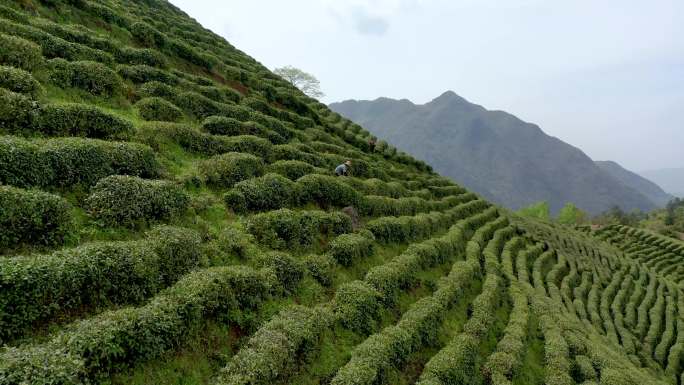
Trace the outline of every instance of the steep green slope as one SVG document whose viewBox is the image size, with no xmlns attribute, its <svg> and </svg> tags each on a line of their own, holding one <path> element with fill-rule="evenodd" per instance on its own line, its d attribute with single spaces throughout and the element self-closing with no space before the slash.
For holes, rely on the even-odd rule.
<svg viewBox="0 0 684 385">
<path fill-rule="evenodd" d="M 657 207 L 646 196 L 601 169 L 582 151 L 544 132 L 536 125 L 525 122 L 504 111 L 491 111 L 469 102 L 450 90 L 427 103 L 419 105 L 407 101 L 382 98 L 370 101 L 350 100 L 330 105 L 331 109 L 367 128 L 374 134 L 387 139 L 392 144 L 428 162 L 440 173 L 462 183 L 466 187 L 501 205 L 516 210 L 540 201 L 548 202 L 552 213 L 556 214 L 569 201 L 588 213 L 597 214 L 617 205 L 628 211 L 635 209 L 647 211 Z"/>
<path fill-rule="evenodd" d="M 0 384 L 412 384 L 532 384 L 638 384 L 679 383 L 684 305 L 670 256 L 654 269 L 642 258 L 625 253 L 596 237 L 561 227 L 516 218 L 435 173 L 426 165 L 389 147 L 368 148 L 369 133 L 304 95 L 164 1 L 21 1 L 0 6 L 0 275 Z M 351 177 L 333 177 L 330 169 L 348 157 L 354 161 Z"/>
</svg>

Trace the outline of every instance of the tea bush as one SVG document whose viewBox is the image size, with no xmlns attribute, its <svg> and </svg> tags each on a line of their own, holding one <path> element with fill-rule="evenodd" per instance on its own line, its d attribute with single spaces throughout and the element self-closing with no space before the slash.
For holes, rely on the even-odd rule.
<svg viewBox="0 0 684 385">
<path fill-rule="evenodd" d="M 134 131 L 133 123 L 92 105 L 69 103 L 61 104 L 44 104 L 36 111 L 33 121 L 33 129 L 48 136 L 82 136 L 100 139 L 121 139 L 129 137 Z"/>
<path fill-rule="evenodd" d="M 199 166 L 199 171 L 204 178 L 207 184 L 219 187 L 231 187 L 236 183 L 241 181 L 247 179 L 262 175 L 264 170 L 264 164 L 261 158 L 251 154 L 235 152 L 229 152 L 224 154 L 215 156 L 204 161 Z"/>
<path fill-rule="evenodd" d="M 274 283 L 271 273 L 254 270 L 244 266 L 230 266 L 209 268 L 187 274 L 171 287 L 161 292 L 145 305 L 137 308 L 131 307 L 105 312 L 89 319 L 80 321 L 58 332 L 46 342 L 24 346 L 0 353 L 0 378 L 9 382 L 43 383 L 51 381 L 59 381 L 63 383 L 77 383 L 84 379 L 94 379 L 111 372 L 116 368 L 126 367 L 140 360 L 156 357 L 175 347 L 188 336 L 200 331 L 205 319 L 228 315 L 235 320 L 242 311 L 249 311 L 268 298 Z M 54 350 L 60 350 L 61 354 L 55 355 Z"/>
<path fill-rule="evenodd" d="M 70 214 L 71 207 L 66 200 L 56 195 L 39 191 L 21 189 L 9 186 L 0 186 L 0 250 L 10 247 L 14 247 L 24 243 L 40 245 L 58 245 L 63 243 L 67 235 L 71 232 L 73 225 Z"/>
<path fill-rule="evenodd" d="M 270 172 L 276 173 L 284 176 L 291 180 L 296 180 L 300 178 L 305 175 L 312 174 L 316 168 L 308 163 L 296 160 L 280 160 L 275 162 L 274 162 L 267 166 L 267 170 Z"/>
<path fill-rule="evenodd" d="M 70 87 L 79 88 L 88 92 L 94 95 L 110 97 L 121 92 L 123 88 L 121 80 L 117 74 L 104 64 L 92 61 L 79 61 L 69 62 L 63 59 L 51 59 L 49 65 L 51 70 L 50 79 L 53 83 L 61 87 Z"/>
<path fill-rule="evenodd" d="M 313 245 L 318 236 L 332 236 L 352 232 L 351 219 L 342 213 L 329 213 L 318 211 L 295 211 L 288 209 L 281 209 L 254 215 L 248 219 L 247 230 L 261 243 L 275 249 L 308 247 Z"/>
<path fill-rule="evenodd" d="M 329 254 L 341 265 L 348 267 L 360 259 L 372 255 L 373 251 L 373 246 L 374 236 L 369 232 L 367 231 L 363 233 L 347 234 L 343 234 L 333 239 L 329 245 Z"/>
<path fill-rule="evenodd" d="M 354 206 L 358 207 L 362 197 L 358 192 L 341 181 L 337 177 L 314 174 L 308 174 L 298 179 L 297 183 L 301 190 L 301 200 L 305 202 L 314 202 L 324 207 L 331 206 L 343 207 L 346 206 Z"/>
<path fill-rule="evenodd" d="M 142 99 L 135 104 L 135 106 L 138 110 L 139 115 L 145 120 L 152 121 L 164 121 L 175 122 L 179 120 L 183 117 L 183 113 L 181 109 L 177 107 L 172 103 L 165 100 L 159 97 L 148 97 Z"/>
<path fill-rule="evenodd" d="M 0 88 L 0 133 L 25 133 L 30 131 L 30 129 L 33 112 L 38 106 L 38 104 L 25 95 Z"/>
<path fill-rule="evenodd" d="M 44 255 L 0 259 L 0 273 L 4 288 L 0 295 L 0 322 L 3 326 L 0 330 L 0 341 L 7 341 L 28 331 L 38 322 L 44 322 L 71 310 L 104 306 L 112 304 L 138 303 L 174 282 L 181 276 L 198 265 L 200 261 L 200 237 L 195 231 L 165 226 L 148 232 L 145 241 L 109 242 L 98 242 Z"/>
<path fill-rule="evenodd" d="M 0 88 L 4 88 L 14 92 L 24 94 L 32 98 L 36 98 L 42 90 L 40 83 L 28 72 L 17 68 L 5 66 L 0 66 Z"/>
<path fill-rule="evenodd" d="M 290 180 L 277 174 L 268 173 L 260 177 L 244 180 L 234 185 L 234 191 L 226 195 L 225 201 L 228 206 L 239 212 L 244 199 L 244 210 L 260 211 L 276 209 L 290 206 L 296 203 L 298 199 L 298 194 L 297 185 Z"/>
<path fill-rule="evenodd" d="M 7 35 L 0 33 L 0 64 L 20 68 L 29 71 L 33 70 L 43 63 L 43 58 L 42 51 L 40 46 L 28 40 L 15 36 Z"/>
<path fill-rule="evenodd" d="M 86 200 L 86 204 L 91 215 L 105 224 L 111 226 L 118 225 L 130 227 L 142 222 L 154 220 L 168 220 L 183 213 L 189 205 L 189 196 L 177 185 L 172 182 L 157 180 L 146 180 L 137 177 L 114 175 L 102 179 L 94 186 L 90 195 Z"/>
</svg>

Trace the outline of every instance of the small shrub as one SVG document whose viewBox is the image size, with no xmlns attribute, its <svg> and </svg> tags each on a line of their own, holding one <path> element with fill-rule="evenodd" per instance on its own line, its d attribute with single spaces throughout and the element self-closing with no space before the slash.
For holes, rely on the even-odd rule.
<svg viewBox="0 0 684 385">
<path fill-rule="evenodd" d="M 359 259 L 370 256 L 373 252 L 373 243 L 374 237 L 370 232 L 362 234 L 343 234 L 337 237 L 330 242 L 329 254 L 340 264 L 344 266 L 350 266 Z"/>
<path fill-rule="evenodd" d="M 174 75 L 166 71 L 146 65 L 139 65 L 129 66 L 123 65 L 118 67 L 118 73 L 124 78 L 138 84 L 156 81 L 170 85 L 176 85 L 180 80 Z"/>
<path fill-rule="evenodd" d="M 46 135 L 53 136 L 83 136 L 92 138 L 105 139 L 127 138 L 134 130 L 133 124 L 128 121 L 94 106 L 84 104 L 68 103 L 61 104 L 47 104 L 40 107 L 36 112 L 33 123 L 33 128 Z"/>
<path fill-rule="evenodd" d="M 144 120 L 153 121 L 164 121 L 175 122 L 181 119 L 183 115 L 182 110 L 177 107 L 172 103 L 165 100 L 159 97 L 148 97 L 140 100 L 135 105 L 140 115 Z"/>
<path fill-rule="evenodd" d="M 202 119 L 214 115 L 220 115 L 224 107 L 221 103 L 216 102 L 200 94 L 193 91 L 181 92 L 176 96 L 175 100 L 178 105 L 190 114 L 194 116 L 198 119 Z"/>
<path fill-rule="evenodd" d="M 118 225 L 130 227 L 141 221 L 155 220 L 167 220 L 184 212 L 189 204 L 189 196 L 177 185 L 169 181 L 147 180 L 136 177 L 115 175 L 101 179 L 94 187 L 91 194 L 86 201 L 86 206 L 93 217 L 108 225 Z"/>
<path fill-rule="evenodd" d="M 323 286 L 328 287 L 332 285 L 335 271 L 336 261 L 329 255 L 325 254 L 319 255 L 315 253 L 304 258 L 304 263 L 310 275 Z"/>
<path fill-rule="evenodd" d="M 6 65 L 19 68 L 30 71 L 42 64 L 43 60 L 42 50 L 40 46 L 32 42 L 19 37 L 2 34 L 0 32 L 0 63 Z"/>
<path fill-rule="evenodd" d="M 175 89 L 171 86 L 160 81 L 154 80 L 155 81 L 150 81 L 143 84 L 138 88 L 137 93 L 138 96 L 143 98 L 152 97 L 159 97 L 163 98 L 167 100 L 173 100 L 176 93 Z"/>
<path fill-rule="evenodd" d="M 301 197 L 302 201 L 309 201 L 318 203 L 324 207 L 331 206 L 358 206 L 362 196 L 358 192 L 335 177 L 315 174 L 309 174 L 298 179 L 297 183 L 300 187 L 302 195 Z"/>
<path fill-rule="evenodd" d="M 166 36 L 153 27 L 148 24 L 144 22 L 135 22 L 130 26 L 129 30 L 135 39 L 139 42 L 145 46 L 152 48 L 160 48 L 165 46 L 167 41 Z"/>
<path fill-rule="evenodd" d="M 167 65 L 166 60 L 161 53 L 152 49 L 140 49 L 128 47 L 122 47 L 117 53 L 116 58 L 117 62 L 128 65 L 147 65 L 147 66 L 163 68 Z"/>
<path fill-rule="evenodd" d="M 328 213 L 320 211 L 294 211 L 287 208 L 250 216 L 247 226 L 247 230 L 256 237 L 257 241 L 274 249 L 307 247 L 313 245 L 315 239 L 320 235 L 338 235 L 352 231 L 351 221 L 349 217 L 340 213 Z"/>
<path fill-rule="evenodd" d="M 285 292 L 290 293 L 296 289 L 304 274 L 304 265 L 299 261 L 287 254 L 282 252 L 268 252 L 263 254 L 259 254 L 256 258 L 257 266 L 272 269 Z"/>
<path fill-rule="evenodd" d="M 23 243 L 43 245 L 60 245 L 71 230 L 72 224 L 70 213 L 71 208 L 67 201 L 58 196 L 40 191 L 25 190 L 8 186 L 0 186 L 0 249 L 16 246 Z"/>
<path fill-rule="evenodd" d="M 263 174 L 264 166 L 262 159 L 254 155 L 236 152 L 230 152 L 225 154 L 215 156 L 200 163 L 199 169 L 208 184 L 219 187 L 231 187 L 236 183 Z"/>
<path fill-rule="evenodd" d="M 276 209 L 286 207 L 297 201 L 297 192 L 295 183 L 288 179 L 276 174 L 269 174 L 260 177 L 244 180 L 236 184 L 234 188 L 244 199 L 245 209 L 249 210 L 258 211 Z M 231 197 L 226 202 L 231 208 L 230 200 L 236 199 Z"/>
<path fill-rule="evenodd" d="M 250 251 L 252 248 L 253 236 L 242 231 L 234 227 L 227 227 L 222 229 L 216 242 L 219 249 L 230 256 L 234 256 L 240 259 L 246 259 L 250 257 Z"/>
<path fill-rule="evenodd" d="M 279 160 L 267 166 L 267 170 L 284 176 L 292 180 L 296 180 L 302 177 L 302 176 L 310 174 L 314 172 L 314 167 L 308 163 L 296 160 Z"/>
<path fill-rule="evenodd" d="M 215 135 L 226 135 L 230 136 L 237 135 L 241 135 L 246 133 L 241 122 L 235 119 L 222 116 L 211 116 L 202 121 L 202 128 L 208 132 Z"/>
<path fill-rule="evenodd" d="M 1 88 L 0 89 L 0 132 L 5 133 L 17 133 L 26 132 L 31 123 L 32 113 L 37 107 L 37 103 L 24 95 Z"/>
<path fill-rule="evenodd" d="M 51 69 L 50 80 L 55 84 L 61 87 L 70 87 L 79 88 L 88 92 L 94 95 L 103 96 L 111 96 L 120 92 L 123 87 L 121 80 L 117 74 L 104 64 L 92 61 L 81 61 L 69 62 L 63 59 L 53 59 L 48 62 Z"/>
<path fill-rule="evenodd" d="M 334 311 L 339 318 L 342 325 L 352 330 L 363 333 L 367 333 L 374 329 L 379 317 L 379 313 L 381 308 L 381 294 L 367 283 L 360 281 L 352 281 L 352 282 L 341 285 L 337 291 L 333 300 L 333 304 Z"/>
<path fill-rule="evenodd" d="M 38 81 L 34 79 L 32 75 L 28 72 L 17 68 L 4 66 L 0 66 L 0 87 L 5 88 L 11 91 L 27 95 L 33 98 L 37 97 L 40 92 L 42 87 Z"/>
</svg>

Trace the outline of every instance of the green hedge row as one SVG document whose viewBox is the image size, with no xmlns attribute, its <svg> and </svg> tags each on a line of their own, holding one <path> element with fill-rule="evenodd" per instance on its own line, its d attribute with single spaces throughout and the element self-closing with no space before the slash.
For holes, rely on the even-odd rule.
<svg viewBox="0 0 684 385">
<path fill-rule="evenodd" d="M 48 62 L 50 69 L 50 73 L 49 77 L 52 82 L 62 88 L 72 87 L 81 89 L 94 95 L 108 97 L 121 93 L 123 89 L 123 84 L 117 73 L 105 65 L 94 61 L 77 61 L 69 62 L 63 59 L 53 59 Z"/>
<path fill-rule="evenodd" d="M 41 47 L 34 43 L 19 37 L 7 35 L 0 33 L 0 63 L 6 65 L 19 68 L 30 71 L 42 64 L 43 59 Z"/>
<path fill-rule="evenodd" d="M 25 94 L 32 98 L 36 98 L 41 93 L 42 89 L 40 84 L 31 74 L 31 73 L 21 69 L 9 66 L 0 66 L 0 88 L 4 88 L 17 93 Z"/>
<path fill-rule="evenodd" d="M 0 183 L 21 187 L 36 186 L 69 186 L 80 184 L 87 186 L 93 185 L 100 179 L 109 175 L 118 174 L 133 175 L 148 178 L 158 176 L 160 167 L 150 147 L 134 143 L 112 142 L 93 139 L 71 138 L 60 138 L 41 140 L 30 140 L 9 136 L 0 136 Z"/>
<path fill-rule="evenodd" d="M 73 225 L 70 213 L 71 207 L 66 200 L 56 195 L 33 190 L 26 190 L 8 186 L 0 186 L 0 250 L 10 247 L 14 247 L 23 243 L 45 245 L 58 245 L 62 243 L 67 235 L 71 232 Z"/>
<path fill-rule="evenodd" d="M 473 233 L 465 229 L 470 226 L 480 226 L 487 223 L 496 222 L 497 212 L 491 208 L 476 215 L 460 220 L 442 237 L 428 240 L 419 244 L 413 244 L 399 257 L 389 263 L 376 268 L 372 268 L 366 275 L 365 280 L 383 293 L 386 302 L 391 303 L 395 301 L 400 288 L 407 288 L 416 280 L 416 272 L 428 267 L 442 263 L 457 254 L 465 252 L 467 261 L 480 265 L 479 255 L 474 258 L 469 258 L 468 246 L 473 243 L 464 241 Z"/>
<path fill-rule="evenodd" d="M 384 382 L 385 374 L 393 368 L 400 368 L 410 354 L 426 346 L 435 345 L 437 338 L 437 334 L 447 312 L 462 296 L 464 292 L 476 278 L 479 268 L 476 264 L 460 261 L 454 264 L 451 271 L 447 277 L 439 281 L 439 287 L 433 294 L 414 303 L 402 316 L 397 324 L 386 328 L 366 339 L 352 351 L 350 360 L 338 370 L 330 384 L 335 385 L 371 385 Z"/>
<path fill-rule="evenodd" d="M 0 33 L 12 35 L 28 40 L 38 45 L 46 58 L 63 58 L 71 61 L 88 60 L 109 64 L 114 62 L 112 55 L 97 49 L 94 49 L 78 43 L 72 43 L 48 33 L 34 27 L 23 24 L 15 23 L 4 19 L 0 19 Z"/>
<path fill-rule="evenodd" d="M 28 332 L 35 326 L 75 310 L 81 311 L 85 308 L 105 307 L 111 304 L 138 303 L 175 282 L 181 275 L 198 266 L 200 259 L 200 237 L 195 231 L 171 227 L 160 227 L 147 233 L 145 241 L 100 242 L 58 252 L 48 255 L 20 257 L 0 259 L 0 342 L 4 342 Z"/>
<path fill-rule="evenodd" d="M 527 295 L 522 287 L 514 281 L 511 281 L 508 290 L 513 302 L 513 308 L 510 314 L 509 319 L 502 338 L 498 341 L 495 352 L 488 357 L 482 371 L 486 381 L 490 381 L 491 385 L 506 385 L 510 384 L 510 380 L 522 364 L 526 347 L 529 315 L 529 307 Z"/>
<path fill-rule="evenodd" d="M 248 341 L 220 372 L 217 379 L 211 383 L 218 385 L 261 385 L 270 384 L 277 380 L 285 379 L 296 370 L 302 359 L 316 348 L 321 332 L 332 324 L 334 317 L 329 308 L 322 306 L 311 308 L 297 305 L 293 305 L 281 311 L 255 333 Z"/>
<path fill-rule="evenodd" d="M 480 200 L 474 200 L 459 205 L 443 212 L 433 212 L 426 214 L 419 214 L 414 216 L 386 217 L 377 218 L 368 222 L 366 227 L 372 232 L 379 241 L 388 243 L 403 242 L 422 238 L 431 234 L 434 230 L 442 227 L 446 224 L 452 222 L 456 219 L 464 218 L 480 211 L 488 206 L 487 202 Z"/>
<path fill-rule="evenodd" d="M 175 284 L 153 297 L 146 305 L 139 307 L 129 307 L 104 313 L 69 325 L 45 342 L 7 348 L 0 353 L 0 385 L 21 383 L 31 385 L 51 383 L 68 384 L 97 382 L 108 377 L 114 370 L 121 370 L 143 360 L 151 359 L 173 349 L 202 328 L 208 318 L 222 317 L 237 321 L 241 313 L 255 308 L 267 298 L 277 281 L 271 269 L 257 271 L 244 266 L 231 266 L 210 268 L 187 274 Z"/>
<path fill-rule="evenodd" d="M 182 110 L 172 103 L 160 97 L 148 97 L 142 99 L 135 104 L 139 114 L 144 120 L 151 121 L 162 121 L 175 122 L 180 120 L 183 116 Z"/>
<path fill-rule="evenodd" d="M 45 104 L 35 111 L 32 121 L 32 130 L 50 136 L 81 136 L 99 139 L 122 139 L 127 138 L 135 131 L 131 122 L 91 105 L 70 103 L 62 103 L 60 104 Z"/>
<path fill-rule="evenodd" d="M 244 180 L 262 175 L 264 171 L 264 161 L 259 157 L 251 154 L 234 152 L 228 152 L 208 159 L 201 162 L 198 168 L 200 173 L 208 185 L 217 187 L 230 188 L 236 183 Z"/>
<path fill-rule="evenodd" d="M 298 201 L 298 185 L 290 180 L 280 175 L 271 173 L 268 173 L 263 176 L 241 181 L 235 185 L 233 189 L 224 195 L 224 201 L 227 206 L 237 213 L 243 213 L 247 211 L 257 211 L 272 210 L 295 205 Z"/>
<path fill-rule="evenodd" d="M 343 326 L 362 333 L 366 333 L 374 329 L 379 317 L 380 308 L 395 303 L 399 289 L 409 287 L 416 279 L 418 272 L 456 257 L 464 252 L 466 240 L 471 236 L 472 231 L 463 230 L 472 227 L 476 227 L 496 218 L 496 211 L 488 210 L 480 214 L 459 221 L 443 236 L 411 245 L 406 251 L 385 264 L 372 268 L 366 275 L 363 281 L 354 281 L 340 287 L 337 292 L 333 301 L 335 311 L 339 320 Z M 474 260 L 473 266 L 479 265 Z"/>
<path fill-rule="evenodd" d="M 375 238 L 371 232 L 363 229 L 361 232 L 357 233 L 340 235 L 332 240 L 329 244 L 328 254 L 334 258 L 340 265 L 348 267 L 358 260 L 369 256 L 373 254 L 373 246 Z"/>
<path fill-rule="evenodd" d="M 252 135 L 262 137 L 267 139 L 274 144 L 282 144 L 286 142 L 286 139 L 276 132 L 267 128 L 261 124 L 252 121 L 242 122 L 235 119 L 222 116 L 211 116 L 202 121 L 202 128 L 212 134 L 217 135 L 225 135 L 229 136 L 244 135 Z"/>
<path fill-rule="evenodd" d="M 338 212 L 325 212 L 317 210 L 307 211 L 295 211 L 287 209 L 281 209 L 251 216 L 248 220 L 247 230 L 261 243 L 275 249 L 295 248 L 311 246 L 319 235 L 330 236 L 352 232 L 351 219 L 345 214 Z"/>
<path fill-rule="evenodd" d="M 205 155 L 211 156 L 231 152 L 241 152 L 248 153 L 268 159 L 274 146 L 266 139 L 249 135 L 231 136 L 233 137 L 207 134 L 199 131 L 189 126 L 181 124 L 155 122 L 146 124 L 142 126 L 144 141 L 154 147 L 159 147 L 158 141 L 163 137 L 169 138 L 174 141 L 187 150 Z"/>
<path fill-rule="evenodd" d="M 306 175 L 314 173 L 315 169 L 311 164 L 302 161 L 296 160 L 279 160 L 272 163 L 267 166 L 267 170 L 270 172 L 279 174 L 293 181 L 298 179 Z"/>
<path fill-rule="evenodd" d="M 400 198 L 392 198 L 384 196 L 376 196 L 370 195 L 363 198 L 360 203 L 359 210 L 361 214 L 374 217 L 381 216 L 415 215 L 421 212 L 438 211 L 443 211 L 462 203 L 477 199 L 474 194 L 463 194 L 458 196 L 448 196 L 440 200 L 428 200 L 416 197 Z"/>
<path fill-rule="evenodd" d="M 20 132 L 31 126 L 33 111 L 37 108 L 38 104 L 27 96 L 19 93 L 13 92 L 0 87 L 0 133 L 7 133 Z"/>
<path fill-rule="evenodd" d="M 0 88 L 0 112 L 4 113 L 0 119 L 0 132 L 25 135 L 29 136 L 37 134 L 48 136 L 82 136 L 99 139 L 120 139 L 129 137 L 135 131 L 132 123 L 115 115 L 94 106 L 84 104 L 68 103 L 41 104 L 32 100 L 27 96 Z"/>
<path fill-rule="evenodd" d="M 308 202 L 314 202 L 323 207 L 333 206 L 338 207 L 351 206 L 358 207 L 363 197 L 359 193 L 336 177 L 316 174 L 308 174 L 298 179 L 297 183 L 300 187 L 301 197 L 301 201 Z"/>
<path fill-rule="evenodd" d="M 137 224 L 154 220 L 167 220 L 181 215 L 188 207 L 191 198 L 180 186 L 173 182 L 161 180 L 148 180 L 133 176 L 113 175 L 101 179 L 93 188 L 85 203 L 90 214 L 96 219 L 109 226 L 122 226 L 131 227 Z"/>
<path fill-rule="evenodd" d="M 471 316 L 464 326 L 463 332 L 456 336 L 441 350 L 430 359 L 425 365 L 422 373 L 417 384 L 423 385 L 434 384 L 465 384 L 470 383 L 480 377 L 477 368 L 476 361 L 480 352 L 479 345 L 493 323 L 495 318 L 495 309 L 500 300 L 501 278 L 494 274 L 487 274 L 484 282 L 482 291 L 473 302 Z"/>
</svg>

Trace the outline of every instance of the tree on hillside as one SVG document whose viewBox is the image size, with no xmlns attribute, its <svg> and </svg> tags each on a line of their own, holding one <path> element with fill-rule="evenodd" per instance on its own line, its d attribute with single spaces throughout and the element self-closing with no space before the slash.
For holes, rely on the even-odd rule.
<svg viewBox="0 0 684 385">
<path fill-rule="evenodd" d="M 567 203 L 559 212 L 556 220 L 559 223 L 569 225 L 577 225 L 581 224 L 585 222 L 587 217 L 586 213 L 571 203 Z"/>
<path fill-rule="evenodd" d="M 522 216 L 529 217 L 546 220 L 550 219 L 550 211 L 548 202 L 542 201 L 520 209 L 517 213 Z"/>
<path fill-rule="evenodd" d="M 286 66 L 274 69 L 274 73 L 280 76 L 307 95 L 313 98 L 320 98 L 324 96 L 324 94 L 321 90 L 319 80 L 313 75 L 292 66 Z"/>
</svg>

